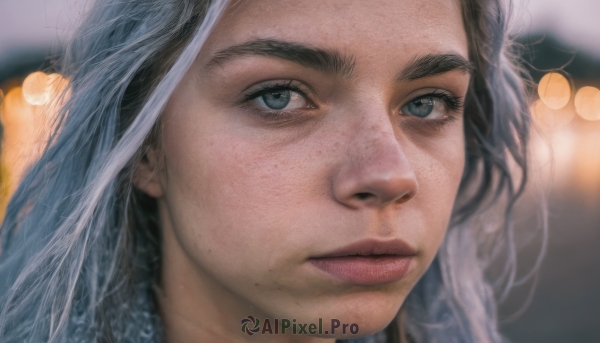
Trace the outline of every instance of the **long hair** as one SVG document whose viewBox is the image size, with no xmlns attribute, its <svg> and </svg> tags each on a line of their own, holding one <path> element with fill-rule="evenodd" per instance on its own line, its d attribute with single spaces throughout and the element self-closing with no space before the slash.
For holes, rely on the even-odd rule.
<svg viewBox="0 0 600 343">
<path fill-rule="evenodd" d="M 24 178 L 10 202 L 0 232 L 0 342 L 161 342 L 162 333 L 152 288 L 157 281 L 161 254 L 156 201 L 132 187 L 132 175 L 146 148 L 160 139 L 160 114 L 174 89 L 186 73 L 227 4 L 228 0 L 154 0 L 140 1 L 107 0 L 96 2 L 75 36 L 65 56 L 62 73 L 70 80 L 68 99 L 60 111 L 50 142 L 43 155 Z M 403 327 L 417 342 L 502 342 L 497 325 L 495 296 L 503 296 L 515 281 L 516 260 L 511 221 L 512 209 L 527 180 L 527 145 L 529 125 L 527 98 L 519 70 L 516 66 L 507 32 L 507 12 L 500 0 L 462 0 L 464 22 L 469 40 L 470 58 L 476 68 L 465 105 L 466 166 L 451 225 L 434 262 L 410 294 L 403 307 L 406 314 Z M 477 248 L 485 239 L 503 242 L 505 254 L 495 253 L 490 257 L 504 256 L 506 261 L 498 287 L 494 288 L 484 274 L 486 263 Z M 482 212 L 482 204 L 505 197 L 502 229 L 494 234 L 472 229 L 472 220 Z M 368 338 L 385 337 L 391 342 L 399 340 L 396 320 L 382 334 Z M 509 166 L 513 161 L 520 173 L 519 182 L 515 181 Z"/>
<path fill-rule="evenodd" d="M 540 211 L 542 217 L 540 229 L 541 247 L 533 268 L 523 276 L 517 279 L 517 255 L 513 222 L 513 214 L 517 200 L 523 193 L 528 180 L 528 145 L 531 122 L 528 101 L 529 76 L 519 63 L 519 47 L 510 35 L 509 26 L 513 2 L 498 0 L 462 0 L 463 20 L 469 42 L 469 58 L 475 68 L 468 91 L 464 110 L 466 149 L 466 163 L 452 220 L 444 240 L 433 263 L 408 297 L 404 305 L 406 312 L 405 320 L 406 330 L 419 342 L 479 342 L 486 343 L 507 341 L 498 333 L 497 300 L 505 301 L 512 287 L 521 285 L 535 277 L 546 251 L 547 239 L 547 226 L 543 201 Z M 493 279 L 486 274 L 486 269 L 495 264 L 499 266 Z M 499 220 L 485 221 L 494 218 L 488 214 L 490 209 L 500 214 Z"/>
</svg>

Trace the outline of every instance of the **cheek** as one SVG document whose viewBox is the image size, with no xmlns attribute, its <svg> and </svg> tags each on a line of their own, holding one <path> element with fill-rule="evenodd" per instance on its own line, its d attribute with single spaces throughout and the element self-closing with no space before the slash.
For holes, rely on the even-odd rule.
<svg viewBox="0 0 600 343">
<path fill-rule="evenodd" d="M 464 169 L 465 157 L 465 148 L 461 125 L 456 126 L 449 138 L 438 142 L 430 142 L 425 146 L 420 146 L 420 149 L 414 151 L 412 158 L 415 163 L 416 172 L 419 188 L 417 195 L 412 199 L 413 205 L 417 208 L 422 220 L 425 224 L 420 228 L 425 231 L 420 235 L 428 253 L 435 255 L 443 239 L 451 217 L 452 211 Z"/>
<path fill-rule="evenodd" d="M 173 120 L 170 127 L 165 127 L 165 153 L 167 165 L 167 196 L 175 232 L 185 250 L 207 269 L 220 265 L 219 277 L 234 279 L 255 275 L 258 280 L 265 267 L 286 261 L 284 252 L 286 245 L 297 245 L 303 238 L 301 232 L 285 230 L 295 225 L 292 218 L 297 218 L 297 206 L 310 201 L 313 191 L 305 185 L 318 187 L 311 164 L 298 156 L 303 154 L 297 150 L 295 154 L 283 153 L 274 154 L 264 145 L 255 144 L 234 130 L 227 132 L 214 131 L 215 125 L 204 125 L 213 128 L 212 133 L 200 127 L 194 130 L 190 127 L 179 127 Z M 288 249 L 288 253 L 298 249 Z"/>
</svg>

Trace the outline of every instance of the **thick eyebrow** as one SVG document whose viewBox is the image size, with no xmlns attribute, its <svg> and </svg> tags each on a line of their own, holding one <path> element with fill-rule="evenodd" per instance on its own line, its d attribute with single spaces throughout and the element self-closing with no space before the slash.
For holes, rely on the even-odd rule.
<svg viewBox="0 0 600 343">
<path fill-rule="evenodd" d="M 354 75 L 355 58 L 347 56 L 335 50 L 326 50 L 310 47 L 297 43 L 268 39 L 258 39 L 229 47 L 214 54 L 212 59 L 206 66 L 206 68 L 211 68 L 236 58 L 246 56 L 263 56 L 281 58 L 324 73 L 331 74 L 341 77 L 348 78 Z"/>
<path fill-rule="evenodd" d="M 397 78 L 398 81 L 410 81 L 418 79 L 442 74 L 450 71 L 457 70 L 470 74 L 475 70 L 472 64 L 462 56 L 455 54 L 429 54 L 419 57 L 415 57 L 404 69 Z"/>
</svg>

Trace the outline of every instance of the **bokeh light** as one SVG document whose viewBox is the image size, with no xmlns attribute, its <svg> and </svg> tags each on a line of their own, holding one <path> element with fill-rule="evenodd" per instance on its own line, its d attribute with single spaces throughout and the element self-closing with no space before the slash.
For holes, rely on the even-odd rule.
<svg viewBox="0 0 600 343">
<path fill-rule="evenodd" d="M 39 106 L 47 105 L 52 100 L 67 86 L 68 82 L 66 79 L 59 74 L 55 73 L 48 75 L 42 72 L 34 72 L 25 79 L 22 86 L 23 96 L 30 105 Z"/>
<path fill-rule="evenodd" d="M 68 83 L 68 80 L 61 75 L 57 73 L 54 73 L 47 76 L 47 86 L 46 91 L 50 92 L 51 95 L 55 97 L 56 96 L 67 87 Z"/>
<path fill-rule="evenodd" d="M 542 102 L 549 108 L 555 110 L 561 109 L 568 104 L 571 96 L 571 87 L 568 80 L 562 74 L 553 72 L 545 75 L 540 81 L 538 87 L 538 94 Z"/>
<path fill-rule="evenodd" d="M 0 88 L 0 118 L 3 112 L 4 96 L 4 94 L 2 90 Z"/>
<path fill-rule="evenodd" d="M 4 103 L 0 104 L 0 116 L 4 130 L 2 138 L 2 153 L 0 157 L 0 176 L 2 183 L 0 190 L 0 220 L 2 219 L 7 202 L 14 192 L 28 167 L 40 157 L 47 143 L 54 126 L 55 119 L 59 109 L 68 98 L 69 94 L 62 94 L 69 82 L 61 74 L 53 74 L 47 75 L 42 72 L 36 72 L 29 75 L 23 82 L 22 87 L 12 87 L 4 99 Z"/>
<path fill-rule="evenodd" d="M 48 87 L 49 80 L 48 75 L 42 72 L 34 72 L 28 76 L 24 81 L 22 86 L 23 96 L 26 101 L 31 105 L 40 106 L 46 104 L 50 99 L 50 93 Z"/>
<path fill-rule="evenodd" d="M 6 96 L 1 115 L 2 123 L 4 130 L 2 141 L 2 145 L 1 164 L 10 171 L 10 176 L 9 180 L 3 180 L 4 185 L 9 195 L 15 190 L 24 170 L 30 162 L 30 158 L 36 155 L 32 148 L 35 137 L 35 116 L 34 107 L 28 104 L 23 96 L 21 87 L 16 87 L 9 91 Z"/>
<path fill-rule="evenodd" d="M 576 94 L 574 101 L 576 110 L 579 116 L 587 120 L 593 121 L 600 120 L 600 90 L 594 87 L 587 86 L 580 89 Z"/>
<path fill-rule="evenodd" d="M 554 131 L 560 130 L 564 128 L 573 121 L 575 114 L 572 110 L 567 108 L 563 108 L 559 110 L 555 110 L 550 108 L 541 100 L 537 100 L 531 107 L 531 112 L 536 123 L 544 129 Z"/>
</svg>

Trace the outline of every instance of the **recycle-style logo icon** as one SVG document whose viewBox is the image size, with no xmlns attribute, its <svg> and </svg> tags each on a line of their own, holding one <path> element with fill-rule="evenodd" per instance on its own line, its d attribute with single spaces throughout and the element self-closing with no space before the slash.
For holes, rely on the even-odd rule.
<svg viewBox="0 0 600 343">
<path fill-rule="evenodd" d="M 251 336 L 259 331 L 259 323 L 260 323 L 259 319 L 256 319 L 252 316 L 248 316 L 248 317 L 242 320 L 241 323 L 242 325 L 241 330 L 247 334 Z M 254 327 L 250 329 L 250 327 L 253 323 Z"/>
</svg>

